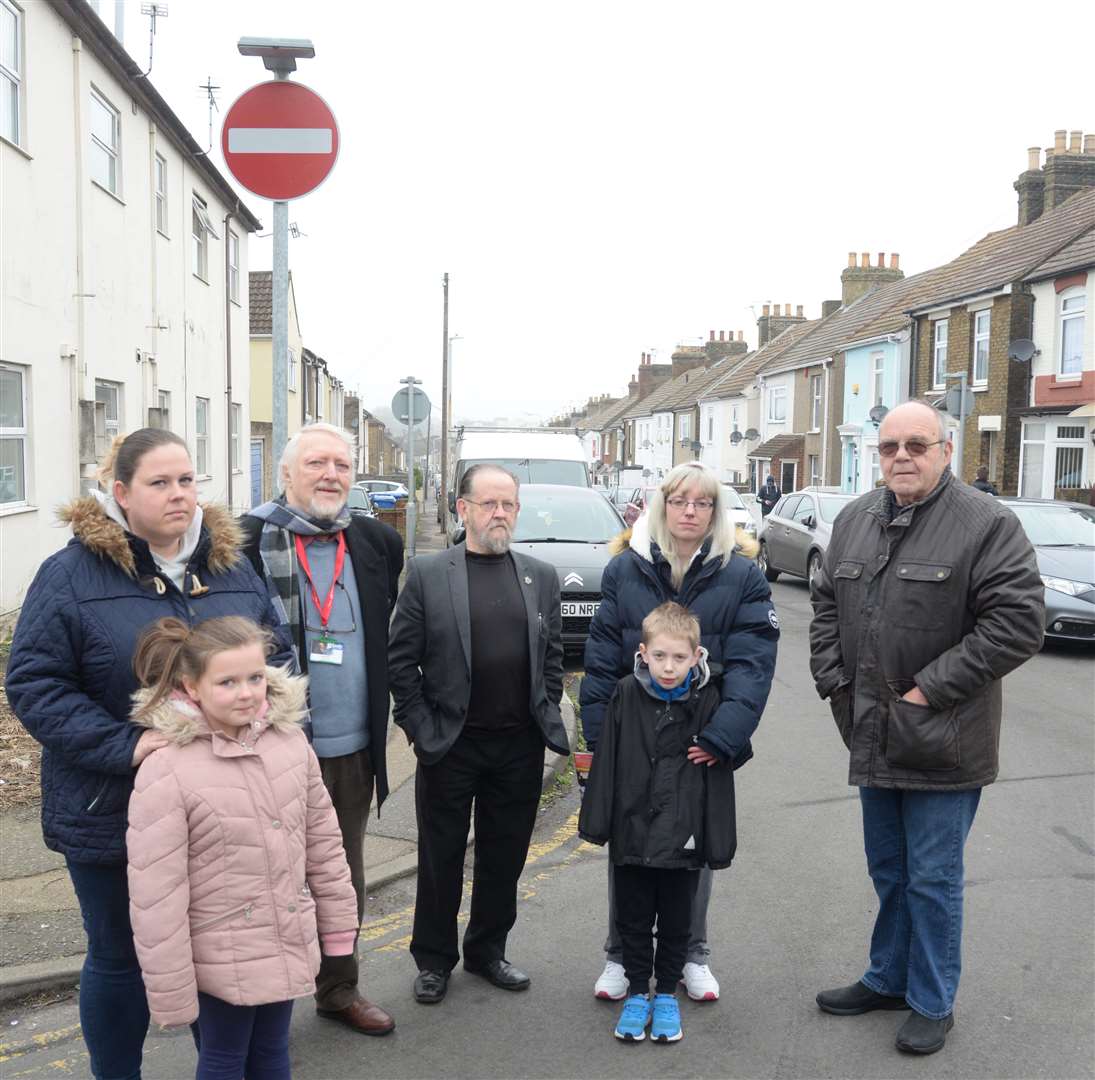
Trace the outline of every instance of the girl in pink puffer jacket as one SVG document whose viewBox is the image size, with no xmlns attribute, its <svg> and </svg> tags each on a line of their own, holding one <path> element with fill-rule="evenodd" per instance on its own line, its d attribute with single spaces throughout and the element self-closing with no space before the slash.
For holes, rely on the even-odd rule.
<svg viewBox="0 0 1095 1080">
<path fill-rule="evenodd" d="M 305 712 L 306 680 L 265 665 L 270 635 L 250 620 L 234 616 L 210 619 L 191 628 L 177 619 L 161 619 L 140 639 L 133 665 L 143 689 L 134 696 L 133 721 L 163 733 L 168 744 L 150 755 L 140 767 L 129 806 L 127 842 L 131 920 L 152 1019 L 162 1025 L 192 1024 L 199 1047 L 197 1080 L 246 1075 L 249 1080 L 288 1080 L 288 1031 L 293 999 L 313 994 L 321 947 L 329 955 L 349 955 L 356 942 L 357 906 L 338 824 L 315 757 L 300 725 Z"/>
</svg>

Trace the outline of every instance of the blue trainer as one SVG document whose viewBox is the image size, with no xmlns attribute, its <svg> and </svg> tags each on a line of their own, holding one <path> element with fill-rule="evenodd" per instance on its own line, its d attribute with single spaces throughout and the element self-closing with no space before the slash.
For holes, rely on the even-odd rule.
<svg viewBox="0 0 1095 1080">
<path fill-rule="evenodd" d="M 642 1041 L 645 1037 L 646 1028 L 651 1021 L 651 1001 L 644 995 L 633 995 L 628 998 L 625 1003 L 614 1032 L 617 1038 L 626 1041 Z"/>
<path fill-rule="evenodd" d="M 679 1041 L 682 1037 L 681 1019 L 678 1002 L 675 995 L 665 994 L 656 994 L 653 1000 L 652 1014 L 651 1035 L 652 1040 L 665 1043 Z"/>
</svg>

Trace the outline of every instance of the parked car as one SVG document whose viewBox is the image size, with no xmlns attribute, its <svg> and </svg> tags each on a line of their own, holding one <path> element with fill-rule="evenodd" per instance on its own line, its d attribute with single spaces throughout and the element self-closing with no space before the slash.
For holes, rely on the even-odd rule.
<svg viewBox="0 0 1095 1080">
<path fill-rule="evenodd" d="M 365 489 L 354 485 L 348 492 L 347 504 L 352 516 L 374 517 L 376 516 L 370 495 Z"/>
<path fill-rule="evenodd" d="M 513 536 L 512 547 L 553 565 L 557 571 L 561 592 L 563 645 L 567 652 L 580 652 L 584 647 L 591 620 L 601 602 L 601 575 L 612 557 L 607 543 L 626 528 L 621 516 L 597 490 L 569 485 L 523 484 L 520 490 L 521 507 Z M 456 542 L 464 538 L 462 528 Z"/>
<path fill-rule="evenodd" d="M 1091 518 L 1092 507 L 1069 502 L 1005 497 L 1000 500 L 1017 515 L 1034 549 L 1045 590 L 1046 631 L 1047 637 L 1095 642 L 1095 522 Z"/>
<path fill-rule="evenodd" d="M 812 580 L 821 568 L 832 530 L 832 525 L 840 511 L 858 496 L 849 493 L 831 492 L 808 487 L 782 497 L 765 519 L 760 533 L 757 563 L 768 581 L 776 581 L 781 572 Z"/>
<path fill-rule="evenodd" d="M 360 488 L 372 495 L 380 494 L 394 497 L 397 504 L 406 502 L 409 497 L 408 488 L 403 484 L 398 482 L 376 479 L 359 481 L 355 486 Z"/>
<path fill-rule="evenodd" d="M 730 484 L 722 483 L 721 488 L 721 497 L 725 506 L 727 506 L 736 526 L 744 531 L 750 536 L 755 538 L 757 534 L 756 518 L 743 500 L 741 494 Z"/>
</svg>

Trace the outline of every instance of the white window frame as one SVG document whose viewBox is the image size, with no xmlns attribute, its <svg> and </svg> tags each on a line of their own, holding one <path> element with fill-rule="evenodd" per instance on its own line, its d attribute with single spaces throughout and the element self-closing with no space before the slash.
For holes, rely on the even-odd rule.
<svg viewBox="0 0 1095 1080">
<path fill-rule="evenodd" d="M 95 379 L 95 400 L 100 401 L 99 393 L 100 389 L 113 395 L 115 416 L 112 420 L 104 407 L 104 425 L 107 438 L 112 439 L 121 433 L 121 429 L 124 425 L 124 384 L 113 380 Z"/>
<path fill-rule="evenodd" d="M 1057 312 L 1057 329 L 1058 343 L 1056 352 L 1055 375 L 1060 378 L 1081 378 L 1085 367 L 1084 342 L 1087 299 L 1084 287 L 1079 286 L 1063 290 L 1058 299 Z M 1079 366 L 1073 370 L 1065 371 L 1065 342 L 1066 326 L 1079 322 L 1080 349 Z M 1066 311 L 1066 302 L 1080 300 L 1080 306 L 1070 311 Z"/>
<path fill-rule="evenodd" d="M 195 397 L 195 471 L 200 476 L 211 476 L 210 463 L 210 441 L 209 430 L 210 408 L 210 399 L 201 397 Z"/>
<path fill-rule="evenodd" d="M 121 141 L 121 112 L 102 93 L 92 86 L 90 92 L 92 112 L 98 104 L 111 116 L 112 140 L 109 145 L 94 134 L 94 125 L 89 124 L 93 170 L 96 153 L 104 155 L 108 166 L 113 165 L 111 181 L 107 182 L 92 176 L 92 183 L 120 199 L 122 192 Z"/>
<path fill-rule="evenodd" d="M 157 391 L 157 401 L 164 423 L 165 430 L 171 430 L 171 392 L 163 389 Z"/>
<path fill-rule="evenodd" d="M 682 441 L 691 439 L 691 413 L 685 413 L 680 415 L 678 422 L 678 438 Z"/>
<path fill-rule="evenodd" d="M 24 111 L 23 32 L 24 26 L 22 10 L 9 0 L 0 0 L 0 6 L 14 17 L 14 38 L 11 63 L 5 63 L 0 59 L 0 83 L 9 85 L 12 89 L 13 106 L 10 120 L 13 126 L 12 131 L 7 131 L 0 117 L 0 138 L 16 146 L 24 146 Z M 4 99 L 0 96 L 0 109 Z M 3 54 L 0 49 L 1 59 Z"/>
<path fill-rule="evenodd" d="M 228 252 L 228 289 L 230 302 L 240 305 L 239 291 L 240 269 L 239 265 L 240 257 L 240 235 L 229 229 L 227 234 Z"/>
<path fill-rule="evenodd" d="M 242 425 L 242 406 L 237 403 L 231 403 L 230 408 L 230 467 L 233 472 L 241 472 L 241 455 L 240 433 Z"/>
<path fill-rule="evenodd" d="M 807 459 L 807 466 L 809 474 L 809 484 L 812 486 L 820 486 L 820 475 L 819 466 L 820 459 L 818 454 L 810 454 Z"/>
<path fill-rule="evenodd" d="M 153 180 L 155 207 L 155 222 L 157 231 L 165 237 L 169 238 L 168 170 L 166 157 L 157 152 L 154 157 L 154 171 Z"/>
<path fill-rule="evenodd" d="M 29 472 L 28 467 L 29 445 L 28 416 L 28 401 L 27 386 L 30 368 L 26 366 L 0 362 L 0 370 L 15 372 L 19 375 L 20 383 L 22 425 L 0 427 L 0 442 L 19 442 L 21 446 L 22 474 L 21 478 L 22 499 L 3 500 L 3 485 L 0 483 L 0 511 L 13 509 L 29 505 Z"/>
<path fill-rule="evenodd" d="M 947 364 L 947 354 L 949 334 L 949 318 L 934 320 L 932 334 L 932 389 L 945 389 L 945 376 Z"/>
<path fill-rule="evenodd" d="M 881 350 L 876 350 L 869 355 L 870 373 L 870 399 L 871 407 L 883 404 L 884 393 L 885 353 Z"/>
<path fill-rule="evenodd" d="M 191 230 L 193 258 L 192 263 L 192 273 L 205 283 L 209 284 L 209 256 L 210 252 L 209 237 L 219 240 L 219 235 L 214 227 L 208 212 L 208 204 L 196 193 L 192 193 L 192 221 Z"/>
<path fill-rule="evenodd" d="M 973 325 L 972 329 L 973 335 L 971 352 L 973 369 L 972 376 L 972 384 L 974 388 L 986 388 L 988 383 L 990 355 L 991 309 L 982 309 L 971 313 Z M 979 374 L 978 369 L 979 349 L 983 344 L 983 371 Z M 982 329 L 982 319 L 985 323 Z"/>
<path fill-rule="evenodd" d="M 822 419 L 822 374 L 811 375 L 811 431 L 815 432 L 820 430 Z"/>
<path fill-rule="evenodd" d="M 708 430 L 707 441 L 710 445 L 714 440 L 714 416 L 713 411 L 708 411 Z"/>
<path fill-rule="evenodd" d="M 783 385 L 773 385 L 768 387 L 768 423 L 785 423 L 787 418 L 787 387 Z"/>
<path fill-rule="evenodd" d="M 287 382 L 288 390 L 296 392 L 298 387 L 297 380 L 297 361 L 293 348 L 288 348 L 288 377 Z"/>
</svg>

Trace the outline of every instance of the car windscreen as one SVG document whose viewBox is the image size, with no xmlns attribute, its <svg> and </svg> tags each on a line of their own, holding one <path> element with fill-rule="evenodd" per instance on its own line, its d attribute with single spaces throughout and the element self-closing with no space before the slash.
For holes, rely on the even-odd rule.
<svg viewBox="0 0 1095 1080">
<path fill-rule="evenodd" d="M 522 484 L 530 483 L 541 484 L 558 484 L 588 488 L 588 477 L 584 463 L 579 461 L 532 458 L 493 458 L 467 460 L 461 463 L 461 475 L 474 465 L 489 464 L 501 466 L 515 475 Z"/>
<path fill-rule="evenodd" d="M 822 495 L 818 497 L 819 511 L 822 520 L 827 523 L 832 523 L 840 511 L 854 499 L 831 495 Z"/>
<path fill-rule="evenodd" d="M 607 541 L 622 531 L 624 527 L 619 517 L 606 500 L 595 494 L 583 497 L 578 493 L 560 492 L 542 493 L 523 490 L 520 495 L 521 507 L 513 537 L 515 541 L 547 540 L 594 543 Z"/>
<path fill-rule="evenodd" d="M 721 496 L 723 502 L 725 506 L 731 509 L 745 509 L 745 505 L 741 498 L 740 494 L 733 488 L 727 485 L 722 485 Z"/>
<path fill-rule="evenodd" d="M 1083 514 L 1062 506 L 1039 506 L 1027 504 L 1008 504 L 1008 509 L 1012 510 L 1019 519 L 1031 543 L 1036 546 L 1076 546 L 1095 547 L 1095 523 Z"/>
<path fill-rule="evenodd" d="M 362 489 L 355 487 L 351 487 L 348 494 L 347 505 L 352 509 L 370 509 L 370 504 L 368 496 Z"/>
</svg>

